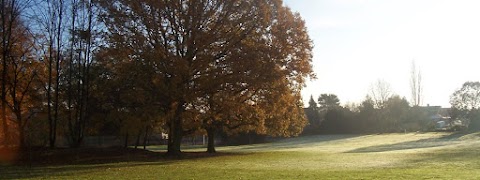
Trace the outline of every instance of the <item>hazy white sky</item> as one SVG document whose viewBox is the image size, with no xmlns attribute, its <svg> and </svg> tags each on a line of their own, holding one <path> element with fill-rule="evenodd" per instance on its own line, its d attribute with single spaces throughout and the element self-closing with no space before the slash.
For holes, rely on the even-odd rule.
<svg viewBox="0 0 480 180">
<path fill-rule="evenodd" d="M 409 82 L 412 59 L 419 67 L 423 76 L 424 96 L 423 104 L 449 106 L 449 96 L 466 81 L 480 81 L 480 1 L 473 0 L 329 0 L 287 0 L 283 2 L 294 11 L 299 12 L 306 22 L 310 36 L 315 44 L 313 62 L 314 70 L 319 78 L 308 83 L 302 94 L 306 104 L 312 94 L 316 100 L 321 93 L 333 93 L 339 96 L 342 104 L 353 102 L 357 103 L 363 100 L 367 94 L 371 84 L 379 79 L 383 79 L 389 83 L 395 93 L 410 100 L 410 86 Z"/>
</svg>

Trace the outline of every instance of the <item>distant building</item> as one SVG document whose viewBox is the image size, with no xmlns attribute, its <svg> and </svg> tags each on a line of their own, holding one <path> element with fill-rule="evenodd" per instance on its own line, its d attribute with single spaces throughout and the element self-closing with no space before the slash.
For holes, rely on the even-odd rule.
<svg viewBox="0 0 480 180">
<path fill-rule="evenodd" d="M 464 129 L 467 127 L 466 121 L 463 121 L 459 119 L 452 119 L 450 114 L 451 110 L 451 108 L 443 108 L 440 106 L 432 106 L 428 105 L 426 106 L 422 106 L 423 110 L 428 114 L 429 120 L 433 123 L 435 130 L 440 131 L 454 131 Z"/>
</svg>

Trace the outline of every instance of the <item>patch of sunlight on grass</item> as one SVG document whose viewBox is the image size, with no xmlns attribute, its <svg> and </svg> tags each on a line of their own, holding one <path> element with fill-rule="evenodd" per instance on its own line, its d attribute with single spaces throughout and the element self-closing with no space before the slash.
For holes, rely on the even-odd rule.
<svg viewBox="0 0 480 180">
<path fill-rule="evenodd" d="M 397 134 L 364 135 L 323 135 L 303 137 L 292 138 L 273 143 L 262 144 L 241 146 L 222 147 L 218 148 L 219 150 L 241 152 L 284 151 L 307 151 L 336 153 L 347 152 L 357 149 L 375 146 L 389 146 L 402 143 L 412 142 L 412 143 L 410 148 L 403 148 L 403 150 L 414 149 L 418 150 L 422 148 L 434 147 L 440 145 L 442 142 L 445 145 L 455 145 L 451 142 L 437 141 L 433 142 L 436 139 L 451 135 L 451 133 L 409 133 L 403 134 Z M 413 142 L 417 142 L 418 148 Z M 430 146 L 425 144 L 430 143 Z M 427 140 L 433 140 L 430 142 Z"/>
<path fill-rule="evenodd" d="M 182 145 L 181 150 L 187 152 L 195 152 L 200 150 L 201 149 L 206 149 L 206 145 Z M 159 151 L 157 152 L 167 151 L 167 145 L 154 145 L 150 146 L 147 146 L 147 149 L 151 151 Z"/>
</svg>

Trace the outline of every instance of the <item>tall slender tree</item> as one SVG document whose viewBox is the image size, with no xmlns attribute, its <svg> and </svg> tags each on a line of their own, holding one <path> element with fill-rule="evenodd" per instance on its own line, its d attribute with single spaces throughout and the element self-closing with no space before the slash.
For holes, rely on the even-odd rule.
<svg viewBox="0 0 480 180">
<path fill-rule="evenodd" d="M 94 109 L 90 109 L 90 98 L 92 95 L 91 91 L 92 87 L 91 81 L 93 77 L 92 72 L 92 67 L 95 63 L 94 54 L 96 47 L 95 43 L 96 41 L 98 32 L 95 9 L 93 2 L 89 0 L 87 1 L 83 1 L 71 0 L 70 33 L 70 46 L 68 50 L 69 57 L 67 62 L 68 70 L 66 70 L 64 88 L 67 105 L 66 109 L 67 113 L 68 135 L 72 146 L 77 147 L 81 145 L 87 128 L 87 123 Z"/>
<path fill-rule="evenodd" d="M 417 70 L 417 65 L 416 67 L 415 61 L 412 61 L 410 77 L 411 98 L 411 102 L 413 106 L 419 106 L 422 104 L 423 96 L 423 86 L 422 77 L 420 69 Z"/>
<path fill-rule="evenodd" d="M 34 1 L 35 7 L 30 9 L 32 10 L 31 19 L 31 25 L 37 37 L 36 41 L 41 51 L 38 55 L 45 65 L 44 66 L 46 74 L 41 78 L 45 87 L 45 102 L 49 133 L 49 146 L 53 148 L 55 145 L 57 136 L 58 118 L 59 108 L 61 104 L 59 97 L 60 89 L 61 65 L 63 60 L 64 42 L 65 20 L 64 16 L 65 4 L 64 0 L 50 0 L 44 1 L 38 0 L 40 1 Z"/>
</svg>

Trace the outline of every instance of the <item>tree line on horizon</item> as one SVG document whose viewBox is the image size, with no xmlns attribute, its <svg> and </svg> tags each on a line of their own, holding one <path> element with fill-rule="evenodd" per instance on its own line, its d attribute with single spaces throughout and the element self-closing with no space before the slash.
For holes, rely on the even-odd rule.
<svg viewBox="0 0 480 180">
<path fill-rule="evenodd" d="M 219 133 L 232 134 L 251 132 L 273 136 L 291 136 L 300 134 L 307 122 L 303 110 L 300 93 L 307 78 L 314 78 L 311 63 L 313 45 L 301 16 L 283 5 L 282 0 L 251 0 L 241 1 L 219 0 L 172 1 L 82 0 L 0 0 L 1 80 L 0 143 L 4 147 L 47 146 L 55 148 L 59 137 L 66 138 L 70 147 L 80 147 L 87 135 L 111 135 L 124 137 L 126 143 L 131 139 L 136 139 L 136 145 L 153 133 L 168 132 L 168 155 L 180 155 L 182 137 L 193 134 L 208 134 L 208 152 L 215 152 L 215 135 Z"/>
<path fill-rule="evenodd" d="M 445 108 L 443 114 L 441 107 L 435 106 L 420 106 L 419 100 L 423 98 L 418 94 L 418 88 L 422 84 L 417 84 L 413 86 L 417 91 L 412 91 L 413 95 L 410 102 L 406 99 L 392 93 L 387 83 L 383 81 L 378 81 L 374 85 L 370 94 L 359 104 L 349 104 L 341 107 L 339 98 L 334 94 L 321 94 L 317 101 L 311 96 L 305 112 L 309 120 L 309 124 L 305 129 L 304 134 L 349 134 L 378 133 L 420 132 L 433 131 L 438 130 L 434 119 L 443 116 L 445 123 L 450 123 L 447 130 L 457 130 L 476 131 L 480 130 L 480 82 L 469 81 L 464 83 L 461 88 L 452 93 L 450 97 L 451 108 Z M 453 124 L 454 120 L 462 124 Z"/>
</svg>

